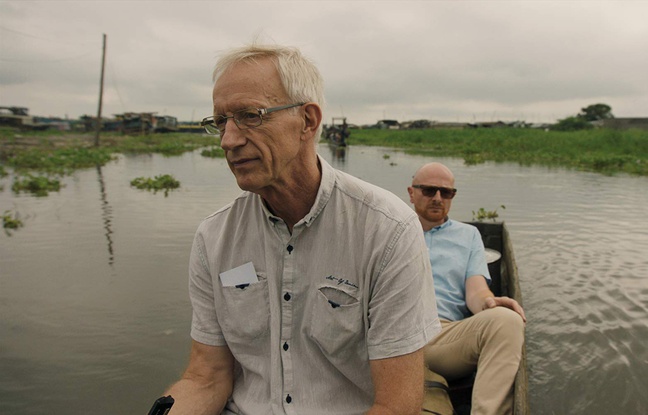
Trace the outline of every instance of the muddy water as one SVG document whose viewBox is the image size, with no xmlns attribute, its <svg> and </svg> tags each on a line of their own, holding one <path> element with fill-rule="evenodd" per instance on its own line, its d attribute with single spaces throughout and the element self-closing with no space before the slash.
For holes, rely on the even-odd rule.
<svg viewBox="0 0 648 415">
<path fill-rule="evenodd" d="M 12 194 L 10 177 L 0 180 L 0 211 L 17 211 L 26 226 L 10 235 L 0 235 L 0 413 L 15 415 L 39 414 L 146 413 L 151 402 L 182 372 L 187 359 L 191 312 L 187 294 L 187 262 L 193 234 L 200 219 L 230 201 L 239 191 L 224 161 L 204 158 L 197 152 L 169 158 L 157 155 L 127 156 L 99 169 L 82 170 L 64 180 L 65 188 L 44 198 Z M 455 171 L 458 191 L 451 214 L 455 219 L 469 220 L 478 208 L 498 211 L 509 227 L 517 256 L 528 321 L 527 336 L 531 409 L 533 414 L 643 414 L 648 412 L 648 302 L 648 179 L 624 176 L 612 177 L 560 169 L 489 163 L 466 167 L 460 159 L 438 159 Z M 336 167 L 396 193 L 408 203 L 406 188 L 416 167 L 431 159 L 386 149 L 352 146 L 342 155 L 322 145 L 319 153 Z M 166 196 L 132 189 L 128 184 L 134 177 L 173 174 L 183 185 Z"/>
</svg>

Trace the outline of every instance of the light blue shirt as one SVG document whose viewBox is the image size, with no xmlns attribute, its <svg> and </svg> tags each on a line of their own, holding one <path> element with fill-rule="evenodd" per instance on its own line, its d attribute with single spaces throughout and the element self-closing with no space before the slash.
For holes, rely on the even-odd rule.
<svg viewBox="0 0 648 415">
<path fill-rule="evenodd" d="M 481 236 L 476 227 L 464 223 L 451 220 L 447 220 L 446 222 L 423 233 L 428 248 L 432 269 L 439 318 L 454 321 L 461 320 L 472 315 L 467 307 L 465 295 L 466 289 L 466 280 L 470 277 L 476 275 L 482 275 L 490 286 L 491 279 L 485 257 L 484 247 Z"/>
</svg>

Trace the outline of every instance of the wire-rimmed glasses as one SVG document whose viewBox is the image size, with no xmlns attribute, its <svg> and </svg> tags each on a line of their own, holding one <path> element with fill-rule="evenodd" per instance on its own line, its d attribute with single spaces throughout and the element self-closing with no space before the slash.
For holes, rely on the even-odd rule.
<svg viewBox="0 0 648 415">
<path fill-rule="evenodd" d="M 205 129 L 208 134 L 224 134 L 228 119 L 233 119 L 238 128 L 242 130 L 254 128 L 260 126 L 263 122 L 263 116 L 274 112 L 296 107 L 304 105 L 306 103 L 297 103 L 270 108 L 249 108 L 234 112 L 231 116 L 220 115 L 212 116 L 204 118 L 200 124 Z"/>
</svg>

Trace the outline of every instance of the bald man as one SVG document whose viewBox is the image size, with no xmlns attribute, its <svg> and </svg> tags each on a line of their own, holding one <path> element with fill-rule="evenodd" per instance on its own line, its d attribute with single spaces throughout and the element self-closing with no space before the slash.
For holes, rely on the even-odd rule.
<svg viewBox="0 0 648 415">
<path fill-rule="evenodd" d="M 477 369 L 472 398 L 472 415 L 499 415 L 512 413 L 513 393 L 512 388 L 521 358 L 524 335 L 525 314 L 521 306 L 513 299 L 506 297 L 496 297 L 489 288 L 491 280 L 485 258 L 484 246 L 479 231 L 473 226 L 449 219 L 448 214 L 456 192 L 454 174 L 442 163 L 428 163 L 418 169 L 408 190 L 411 201 L 422 225 L 431 261 L 438 311 L 443 331 L 425 347 L 425 361 L 428 368 L 450 380 L 470 375 Z"/>
</svg>

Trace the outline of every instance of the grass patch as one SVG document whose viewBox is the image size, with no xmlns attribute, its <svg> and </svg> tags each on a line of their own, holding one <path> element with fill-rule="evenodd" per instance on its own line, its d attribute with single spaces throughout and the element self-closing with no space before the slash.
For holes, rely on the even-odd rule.
<svg viewBox="0 0 648 415">
<path fill-rule="evenodd" d="M 174 156 L 200 148 L 214 145 L 217 140 L 212 136 L 190 133 L 172 133 L 129 136 L 116 133 L 101 133 L 99 147 L 94 147 L 94 134 L 73 132 L 47 131 L 21 131 L 4 127 L 0 131 L 0 160 L 6 165 L 18 170 L 22 169 L 61 174 L 69 174 L 77 169 L 104 165 L 113 159 L 116 153 L 128 154 L 139 153 L 158 153 L 169 156 Z"/>
<path fill-rule="evenodd" d="M 78 169 L 104 165 L 114 158 L 111 150 L 104 148 L 71 147 L 67 148 L 51 149 L 33 148 L 19 152 L 7 160 L 7 164 L 17 170 L 32 170 L 49 173 L 60 174 L 68 174 Z"/>
<path fill-rule="evenodd" d="M 644 176 L 648 175 L 648 132 L 639 130 L 620 131 L 605 129 L 566 132 L 511 128 L 478 128 L 474 129 L 436 129 L 398 130 L 354 129 L 349 140 L 350 145 L 382 146 L 402 149 L 411 154 L 421 154 L 437 157 L 461 157 L 468 164 L 479 164 L 487 161 L 504 162 L 517 162 L 523 165 L 558 166 L 606 174 L 625 173 Z M 25 169 L 67 174 L 75 169 L 105 164 L 111 160 L 115 153 L 159 153 L 172 156 L 200 148 L 206 148 L 202 155 L 206 157 L 222 157 L 217 137 L 192 133 L 173 133 L 127 136 L 115 133 L 102 133 L 99 148 L 94 148 L 94 134 L 52 131 L 21 132 L 10 128 L 0 128 L 0 161 L 16 170 Z"/>
<path fill-rule="evenodd" d="M 470 129 L 456 130 L 448 129 L 402 130 L 353 130 L 349 144 L 400 148 L 411 154 L 421 154 L 442 157 L 462 157 L 467 164 L 478 164 L 486 161 L 505 162 L 518 162 L 524 165 L 535 165 L 560 166 L 605 174 L 624 173 L 636 175 L 648 175 L 648 132 L 639 130 L 619 131 L 604 129 L 569 132 L 546 131 L 531 129 L 499 128 L 491 129 Z"/>
<path fill-rule="evenodd" d="M 167 133 L 163 134 L 152 134 L 140 136 L 134 136 L 126 137 L 114 145 L 113 151 L 123 153 L 160 153 L 169 156 L 174 156 L 203 147 L 214 145 L 214 137 L 200 134 L 188 133 Z"/>
<path fill-rule="evenodd" d="M 202 150 L 201 155 L 205 157 L 216 158 L 224 158 L 225 154 L 223 149 L 219 147 L 214 146 L 210 148 Z"/>
<path fill-rule="evenodd" d="M 165 197 L 167 197 L 170 190 L 175 189 L 180 187 L 180 182 L 170 175 L 166 174 L 164 175 L 159 175 L 154 178 L 150 178 L 140 177 L 131 180 L 130 185 L 139 189 L 156 192 L 160 191 L 164 191 Z"/>
<path fill-rule="evenodd" d="M 27 174 L 21 178 L 17 178 L 12 185 L 12 190 L 16 193 L 27 192 L 39 197 L 46 196 L 53 191 L 59 191 L 61 187 L 61 183 L 58 179 L 54 179 L 47 176 L 41 176 L 43 175 L 36 176 L 29 174 Z"/>
</svg>

